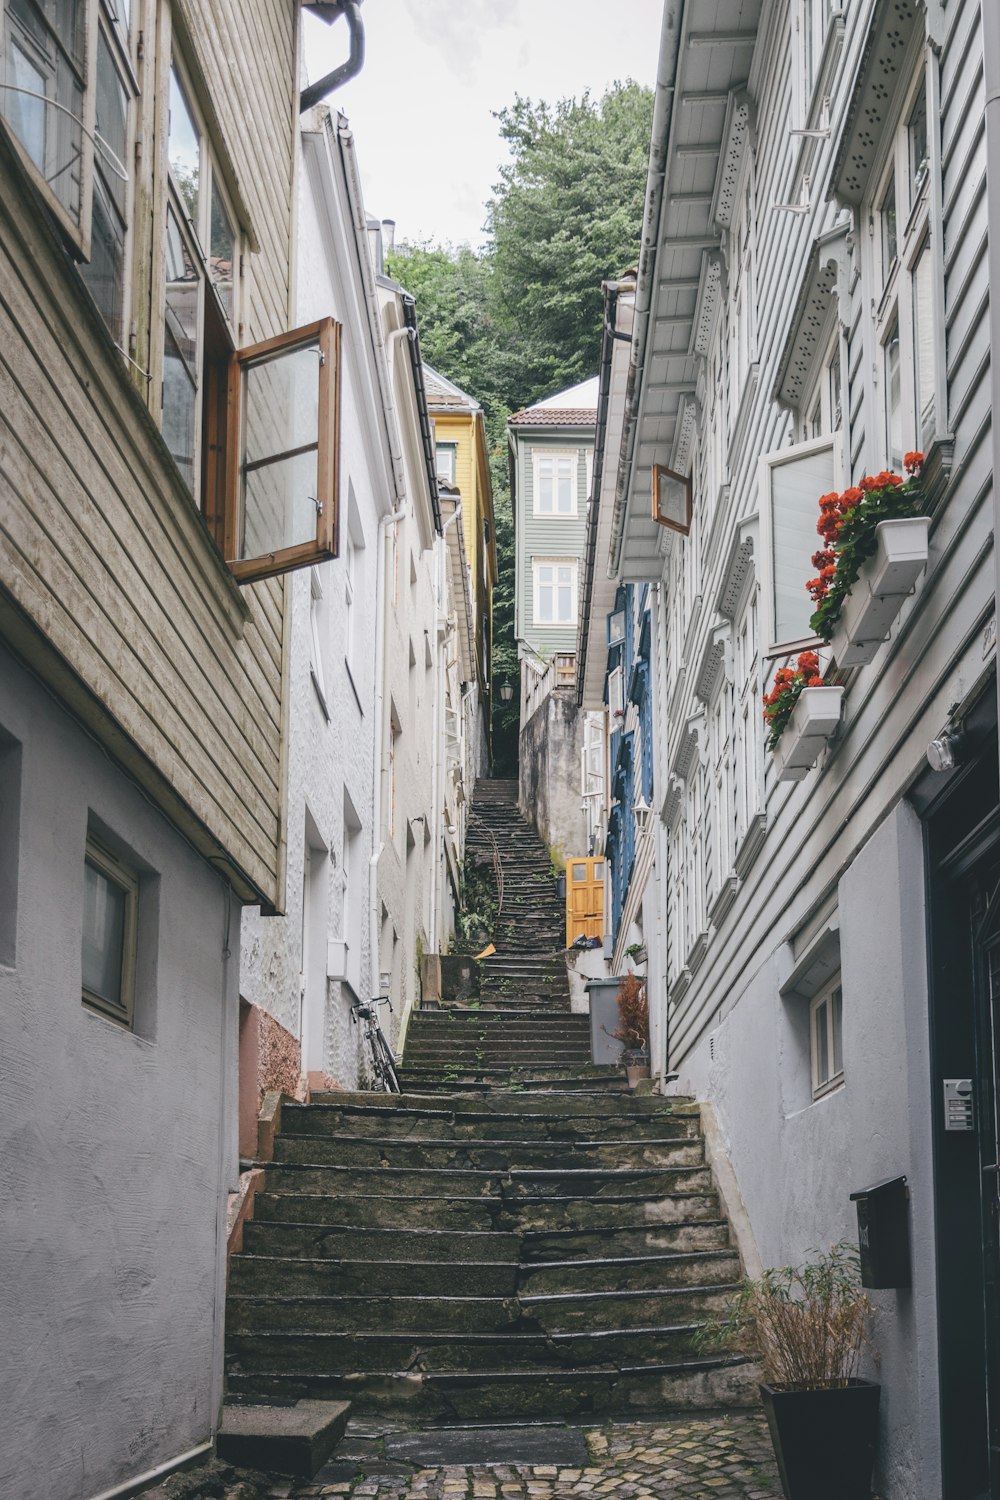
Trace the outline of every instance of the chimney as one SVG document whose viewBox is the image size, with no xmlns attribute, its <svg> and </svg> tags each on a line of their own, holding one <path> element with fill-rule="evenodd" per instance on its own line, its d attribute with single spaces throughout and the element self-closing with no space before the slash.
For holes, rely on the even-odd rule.
<svg viewBox="0 0 1000 1500">
<path fill-rule="evenodd" d="M 381 225 L 383 250 L 387 253 L 393 253 L 395 248 L 395 234 L 396 224 L 395 220 L 389 219 L 382 219 Z"/>
</svg>

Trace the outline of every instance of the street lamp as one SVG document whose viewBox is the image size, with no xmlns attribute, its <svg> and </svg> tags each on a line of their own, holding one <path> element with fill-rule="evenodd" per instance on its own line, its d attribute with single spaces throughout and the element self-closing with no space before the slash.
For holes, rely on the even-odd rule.
<svg viewBox="0 0 1000 1500">
<path fill-rule="evenodd" d="M 633 810 L 635 818 L 637 837 L 641 838 L 646 830 L 652 809 L 641 794 L 639 798 L 635 803 Z"/>
<path fill-rule="evenodd" d="M 513 696 L 513 685 L 509 679 L 504 679 L 500 685 L 500 695 L 503 702 L 510 702 Z"/>
</svg>

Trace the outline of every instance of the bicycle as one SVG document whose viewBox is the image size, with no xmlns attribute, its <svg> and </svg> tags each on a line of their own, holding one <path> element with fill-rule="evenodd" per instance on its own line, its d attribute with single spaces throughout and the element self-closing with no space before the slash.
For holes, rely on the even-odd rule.
<svg viewBox="0 0 1000 1500">
<path fill-rule="evenodd" d="M 393 1008 L 389 996 L 380 996 L 368 1001 L 356 1001 L 351 1007 L 351 1017 L 354 1024 L 362 1024 L 371 1062 L 370 1086 L 372 1090 L 398 1093 L 401 1091 L 396 1071 L 395 1058 L 381 1028 L 379 1018 L 379 1007 L 383 1004 L 388 1004 L 391 1012 Z"/>
</svg>

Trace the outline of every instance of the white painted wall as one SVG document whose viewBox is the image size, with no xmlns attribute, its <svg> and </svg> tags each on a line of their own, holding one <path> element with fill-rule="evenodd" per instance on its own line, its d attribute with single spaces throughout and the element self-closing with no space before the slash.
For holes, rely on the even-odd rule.
<svg viewBox="0 0 1000 1500">
<path fill-rule="evenodd" d="M 228 887 L 31 675 L 0 648 L 0 730 L 20 744 L 19 830 L 0 844 L 5 877 L 15 862 L 17 897 L 16 951 L 0 970 L 0 1042 L 4 1079 L 0 1140 L 4 1169 L 0 1238 L 4 1293 L 0 1301 L 0 1346 L 8 1353 L 0 1379 L 0 1493 L 23 1500 L 84 1500 L 210 1440 L 221 1395 L 226 1194 L 237 1181 L 235 1072 L 240 948 L 239 908 Z M 141 870 L 136 1033 L 83 1007 L 81 996 L 84 857 L 89 817 L 99 819 L 103 836 Z"/>
<path fill-rule="evenodd" d="M 289 709 L 287 731 L 287 885 L 284 915 L 267 918 L 256 907 L 245 911 L 241 993 L 305 1042 L 302 1071 L 326 1072 L 345 1086 L 355 1086 L 360 1072 L 359 1030 L 350 1023 L 350 1003 L 377 993 L 378 970 L 371 960 L 368 880 L 373 844 L 372 822 L 375 730 L 375 629 L 378 523 L 392 507 L 393 477 L 377 364 L 382 354 L 377 320 L 370 320 L 365 290 L 375 293 L 371 267 L 362 264 L 351 217 L 357 210 L 337 135 L 317 111 L 303 134 L 299 177 L 296 321 L 303 324 L 331 314 L 342 323 L 340 500 L 340 555 L 334 560 L 290 576 Z"/>
</svg>

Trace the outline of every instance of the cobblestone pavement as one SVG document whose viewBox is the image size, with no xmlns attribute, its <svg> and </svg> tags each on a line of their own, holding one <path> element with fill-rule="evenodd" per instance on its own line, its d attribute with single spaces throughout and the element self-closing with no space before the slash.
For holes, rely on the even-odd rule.
<svg viewBox="0 0 1000 1500">
<path fill-rule="evenodd" d="M 372 1440 L 352 1441 L 350 1431 L 343 1447 L 311 1483 L 256 1479 L 253 1490 L 224 1487 L 223 1494 L 233 1497 L 258 1493 L 269 1500 L 303 1500 L 329 1496 L 337 1500 L 487 1500 L 643 1500 L 782 1500 L 765 1419 L 757 1414 L 736 1414 L 647 1424 L 624 1424 L 583 1432 L 589 1461 L 575 1468 L 553 1464 L 492 1463 L 488 1465 L 421 1467 L 386 1459 L 384 1445 Z"/>
</svg>

